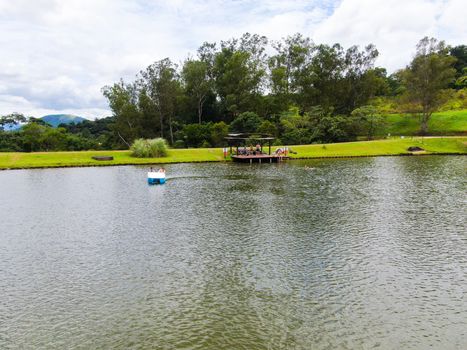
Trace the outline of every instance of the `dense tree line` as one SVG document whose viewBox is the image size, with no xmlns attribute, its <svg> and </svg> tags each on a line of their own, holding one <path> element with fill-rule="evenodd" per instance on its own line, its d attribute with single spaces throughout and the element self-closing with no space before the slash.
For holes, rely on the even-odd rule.
<svg viewBox="0 0 467 350">
<path fill-rule="evenodd" d="M 196 57 L 188 57 L 180 67 L 168 58 L 156 62 L 140 72 L 134 81 L 129 83 L 121 81 L 103 89 L 115 118 L 117 133 L 122 143 L 129 144 L 136 138 L 165 137 L 173 147 L 222 146 L 224 136 L 228 131 L 265 132 L 278 136 L 278 142 L 286 144 L 353 140 L 358 135 L 366 135 L 371 138 L 383 121 L 376 110 L 367 104 L 376 96 L 398 96 L 408 112 L 422 114 L 421 133 L 427 133 L 426 125 L 431 114 L 443 101 L 443 90 L 449 86 L 461 89 L 466 65 L 466 46 L 450 48 L 435 39 L 423 38 L 417 47 L 416 56 L 407 68 L 390 75 L 383 68 L 374 66 L 379 51 L 371 44 L 361 49 L 355 46 L 346 49 L 338 44 L 333 45 L 315 44 L 311 39 L 299 34 L 277 41 L 269 41 L 266 37 L 247 33 L 239 38 L 217 43 L 205 43 L 198 49 Z"/>
<path fill-rule="evenodd" d="M 279 144 L 301 144 L 317 142 L 335 142 L 352 140 L 359 136 L 373 137 L 384 124 L 382 113 L 374 102 L 378 97 L 391 100 L 399 107 L 398 111 L 420 115 L 421 122 L 420 133 L 426 133 L 430 116 L 446 99 L 448 88 L 460 90 L 467 87 L 467 45 L 449 47 L 433 38 L 424 38 L 419 42 L 415 56 L 406 68 L 389 75 L 384 68 L 374 66 L 379 53 L 374 46 L 344 48 L 340 45 L 315 44 L 310 38 L 297 34 L 278 41 L 271 41 L 263 36 L 246 33 L 239 38 L 215 43 L 205 43 L 198 49 L 195 57 L 188 57 L 180 66 L 168 58 L 155 62 L 139 73 L 132 82 L 120 81 L 102 89 L 114 116 L 74 125 L 62 125 L 56 130 L 32 120 L 17 133 L 1 133 L 0 149 L 32 151 L 58 149 L 127 148 L 135 139 L 161 137 L 166 139 L 172 147 L 215 147 L 224 145 L 224 136 L 229 132 L 256 132 L 273 134 Z M 12 118 L 24 122 L 18 115 L 2 117 L 4 125 Z"/>
<path fill-rule="evenodd" d="M 27 118 L 20 114 L 16 113 L 0 117 L 0 151 L 22 151 L 26 152 L 43 151 L 76 151 L 92 149 L 117 149 L 122 147 L 114 135 L 112 127 L 115 119 L 111 117 L 99 119 L 95 121 L 84 121 L 78 124 L 62 124 L 55 128 L 49 125 L 42 120 L 31 117 Z M 23 122 L 22 126 L 19 130 L 13 131 L 4 131 L 5 126 L 13 126 Z"/>
</svg>

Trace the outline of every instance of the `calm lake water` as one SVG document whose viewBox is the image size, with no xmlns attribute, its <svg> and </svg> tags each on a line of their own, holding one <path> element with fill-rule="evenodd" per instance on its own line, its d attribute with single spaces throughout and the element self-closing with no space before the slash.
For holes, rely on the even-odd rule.
<svg viewBox="0 0 467 350">
<path fill-rule="evenodd" d="M 145 166 L 0 171 L 0 349 L 428 349 L 467 349 L 467 176 L 467 158 L 460 156 L 423 156 L 301 161 L 270 165 L 204 164 L 167 165 L 168 182 L 161 186 L 147 186 Z"/>
</svg>

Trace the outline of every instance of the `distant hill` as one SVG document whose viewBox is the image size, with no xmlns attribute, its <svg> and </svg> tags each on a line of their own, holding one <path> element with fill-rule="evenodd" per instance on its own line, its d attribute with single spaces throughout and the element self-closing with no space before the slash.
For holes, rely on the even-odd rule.
<svg viewBox="0 0 467 350">
<path fill-rule="evenodd" d="M 42 120 L 54 127 L 56 127 L 61 124 L 69 124 L 73 123 L 77 124 L 82 122 L 83 121 L 87 120 L 85 118 L 73 115 L 65 114 L 55 114 L 51 115 L 47 115 L 40 118 Z"/>
</svg>

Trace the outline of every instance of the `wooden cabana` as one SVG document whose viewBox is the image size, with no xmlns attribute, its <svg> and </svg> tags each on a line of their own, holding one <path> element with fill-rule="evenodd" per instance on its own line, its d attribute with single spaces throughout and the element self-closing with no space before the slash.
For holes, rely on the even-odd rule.
<svg viewBox="0 0 467 350">
<path fill-rule="evenodd" d="M 289 158 L 281 154 L 271 154 L 271 144 L 274 139 L 275 138 L 268 134 L 250 133 L 236 133 L 234 134 L 229 134 L 225 138 L 227 141 L 230 148 L 230 154 L 233 161 L 240 162 L 247 162 L 251 163 L 256 162 L 260 163 L 265 162 L 277 162 L 287 158 Z M 268 153 L 263 152 L 263 147 L 266 143 L 268 147 Z"/>
</svg>

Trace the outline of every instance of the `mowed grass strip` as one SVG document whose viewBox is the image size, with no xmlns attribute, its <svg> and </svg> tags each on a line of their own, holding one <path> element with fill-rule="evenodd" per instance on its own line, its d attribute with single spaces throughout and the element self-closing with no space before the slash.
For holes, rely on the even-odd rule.
<svg viewBox="0 0 467 350">
<path fill-rule="evenodd" d="M 193 162 L 214 162 L 225 161 L 221 148 L 171 149 L 167 157 L 159 158 L 132 158 L 129 151 L 98 151 L 64 152 L 11 153 L 0 153 L 0 169 L 38 168 L 51 167 L 96 166 L 142 164 L 153 164 Z M 407 147 L 418 146 L 424 149 L 426 154 L 467 154 L 467 137 L 457 137 L 433 138 L 396 138 L 384 140 L 352 142 L 344 143 L 306 145 L 290 146 L 288 148 L 297 153 L 290 156 L 297 159 L 306 158 L 349 157 L 400 155 L 408 155 Z M 91 156 L 103 156 L 108 155 L 115 157 L 113 161 L 94 161 Z"/>
<path fill-rule="evenodd" d="M 184 162 L 199 162 L 220 161 L 224 160 L 222 149 L 170 149 L 167 157 L 157 158 L 139 158 L 131 157 L 129 151 L 91 151 L 69 152 L 45 152 L 23 153 L 0 153 L 0 169 L 32 168 L 55 167 L 90 166 L 122 165 L 133 164 L 181 163 Z M 98 161 L 91 158 L 94 156 L 111 156 L 115 158 L 111 161 Z"/>
<path fill-rule="evenodd" d="M 291 158 L 306 158 L 349 157 L 374 156 L 401 155 L 409 155 L 413 153 L 406 150 L 412 146 L 417 146 L 425 150 L 424 154 L 467 154 L 467 137 L 431 138 L 411 138 L 396 138 L 384 140 L 367 141 L 340 143 L 317 145 L 308 145 L 290 146 L 289 148 L 298 154 L 291 154 Z"/>
</svg>

